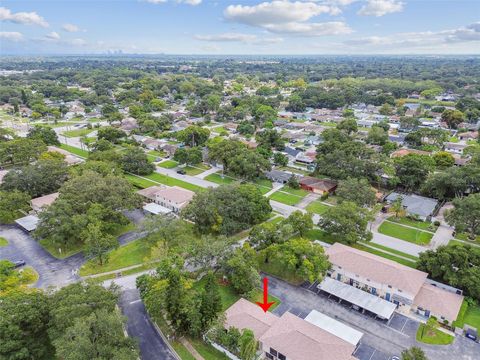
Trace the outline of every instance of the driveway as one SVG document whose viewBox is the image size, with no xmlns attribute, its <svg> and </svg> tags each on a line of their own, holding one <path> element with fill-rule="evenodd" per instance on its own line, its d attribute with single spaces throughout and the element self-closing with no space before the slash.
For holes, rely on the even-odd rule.
<svg viewBox="0 0 480 360">
<path fill-rule="evenodd" d="M 57 259 L 40 246 L 31 236 L 18 228 L 14 226 L 0 225 L 0 237 L 6 238 L 9 242 L 8 246 L 0 248 L 0 259 L 7 259 L 13 261 L 24 259 L 28 265 L 31 266 L 39 273 L 39 279 L 35 286 L 39 288 L 46 288 L 50 286 L 61 287 L 69 284 L 78 280 L 77 276 L 73 275 L 72 271 L 79 268 L 84 261 L 83 254 L 77 254 L 65 259 Z"/>
<path fill-rule="evenodd" d="M 314 292 L 314 286 L 310 289 L 292 285 L 273 277 L 269 276 L 269 292 L 281 300 L 282 304 L 273 311 L 279 316 L 287 310 L 303 318 L 314 309 L 364 333 L 360 346 L 358 350 L 361 360 L 386 360 L 393 355 L 398 355 L 405 349 L 415 346 L 419 346 L 424 349 L 429 359 L 442 360 L 480 360 L 480 345 L 458 335 L 453 344 L 445 346 L 435 346 L 417 343 L 414 336 L 419 325 L 417 321 L 396 313 L 389 323 L 384 323 L 341 305 L 336 302 Z"/>
<path fill-rule="evenodd" d="M 119 304 L 123 314 L 127 317 L 126 329 L 129 336 L 137 340 L 139 345 L 141 358 L 143 360 L 177 360 L 164 340 L 157 332 L 146 311 L 142 301 L 141 302 L 138 290 L 134 289 L 122 291 Z"/>
</svg>

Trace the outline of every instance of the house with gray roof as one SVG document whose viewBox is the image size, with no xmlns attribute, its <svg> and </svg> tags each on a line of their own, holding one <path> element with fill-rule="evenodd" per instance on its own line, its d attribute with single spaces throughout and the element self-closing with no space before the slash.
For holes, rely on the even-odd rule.
<svg viewBox="0 0 480 360">
<path fill-rule="evenodd" d="M 436 199 L 429 198 L 413 194 L 402 194 L 393 192 L 384 199 L 389 204 L 395 201 L 398 197 L 402 197 L 402 205 L 407 213 L 411 215 L 418 216 L 420 219 L 425 220 L 429 219 L 433 216 L 438 203 Z"/>
</svg>

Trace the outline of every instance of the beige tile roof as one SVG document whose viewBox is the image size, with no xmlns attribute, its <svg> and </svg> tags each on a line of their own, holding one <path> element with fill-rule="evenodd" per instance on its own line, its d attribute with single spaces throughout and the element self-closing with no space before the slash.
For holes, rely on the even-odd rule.
<svg viewBox="0 0 480 360">
<path fill-rule="evenodd" d="M 166 187 L 164 186 L 153 186 L 137 191 L 137 195 L 138 194 L 152 200 L 155 200 L 155 195 L 160 191 Z"/>
<path fill-rule="evenodd" d="M 418 307 L 422 307 L 423 309 L 430 310 L 433 314 L 443 316 L 450 321 L 456 320 L 463 301 L 463 296 L 452 293 L 437 287 L 430 284 L 424 284 L 417 295 L 414 300 L 414 305 Z"/>
<path fill-rule="evenodd" d="M 256 339 L 259 339 L 278 319 L 278 317 L 269 312 L 265 313 L 260 307 L 247 300 L 242 298 L 225 311 L 225 317 L 226 319 L 225 324 L 225 328 L 234 327 L 240 330 L 249 329 L 253 331 Z"/>
<path fill-rule="evenodd" d="M 399 264 L 395 262 L 339 243 L 336 243 L 330 247 L 326 251 L 330 261 L 333 265 L 340 266 L 344 269 L 350 272 L 379 283 L 389 285 L 401 290 L 414 296 L 419 292 L 427 277 L 427 273 Z"/>
<path fill-rule="evenodd" d="M 324 330 L 288 312 L 286 312 L 259 339 L 265 345 L 271 347 L 286 356 L 287 359 L 298 360 L 354 360 L 352 354 L 355 349 L 355 346 Z"/>
<path fill-rule="evenodd" d="M 32 208 L 36 209 L 40 209 L 44 207 L 46 207 L 50 205 L 58 198 L 59 194 L 58 192 L 50 194 L 44 196 L 38 197 L 31 200 L 31 204 Z"/>
<path fill-rule="evenodd" d="M 10 171 L 8 170 L 0 170 L 0 185 L 3 181 L 3 179 L 5 175 Z"/>
<path fill-rule="evenodd" d="M 188 190 L 181 188 L 177 186 L 173 186 L 173 187 L 164 188 L 156 193 L 156 196 L 164 199 L 169 200 L 178 204 L 182 204 L 188 202 L 192 199 L 195 194 L 193 191 Z"/>
<path fill-rule="evenodd" d="M 355 346 L 307 321 L 287 312 L 280 318 L 269 312 L 264 313 L 262 309 L 255 304 L 244 299 L 240 299 L 225 312 L 225 328 L 234 327 L 241 329 L 251 329 L 255 335 L 255 338 L 261 342 L 267 347 L 271 347 L 284 355 L 289 359 L 294 360 L 355 360 L 352 354 L 355 349 Z"/>
</svg>

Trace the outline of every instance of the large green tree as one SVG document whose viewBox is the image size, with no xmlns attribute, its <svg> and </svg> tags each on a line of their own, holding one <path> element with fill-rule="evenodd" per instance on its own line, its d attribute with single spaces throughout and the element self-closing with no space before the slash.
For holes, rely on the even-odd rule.
<svg viewBox="0 0 480 360">
<path fill-rule="evenodd" d="M 348 178 L 348 179 L 340 181 L 338 186 L 336 190 L 336 193 L 340 200 L 340 202 L 346 201 L 350 201 L 355 203 L 361 207 L 369 207 L 373 206 L 376 202 L 376 195 L 375 191 L 370 184 L 367 179 L 362 178 L 358 179 L 354 178 Z"/>
<path fill-rule="evenodd" d="M 410 154 L 395 159 L 395 166 L 396 172 L 401 184 L 408 190 L 412 190 L 421 187 L 434 167 L 434 162 L 432 158 L 425 155 Z"/>
<path fill-rule="evenodd" d="M 57 135 L 54 129 L 48 127 L 42 126 L 34 126 L 34 127 L 30 129 L 27 135 L 27 138 L 38 140 L 42 141 L 44 144 L 49 145 L 60 145 Z"/>
<path fill-rule="evenodd" d="M 182 216 L 195 223 L 195 227 L 202 233 L 232 234 L 245 229 L 266 220 L 271 211 L 271 207 L 268 201 L 254 185 L 248 184 L 240 185 L 235 184 L 231 185 L 226 185 L 215 188 L 211 188 L 196 194 L 192 200 L 182 212 Z"/>
<path fill-rule="evenodd" d="M 11 223 L 16 219 L 20 217 L 29 210 L 30 206 L 29 204 L 30 198 L 28 194 L 14 190 L 15 191 L 0 191 L 0 223 Z"/>
<path fill-rule="evenodd" d="M 337 206 L 329 207 L 322 216 L 319 222 L 319 226 L 328 234 L 337 241 L 348 244 L 354 244 L 359 241 L 368 241 L 372 238 L 372 234 L 367 228 L 368 222 L 374 219 L 368 209 L 362 208 L 350 201 L 345 201 Z"/>
<path fill-rule="evenodd" d="M 457 231 L 466 231 L 471 239 L 475 239 L 476 236 L 480 234 L 480 193 L 475 194 L 462 198 L 456 198 L 453 202 L 454 208 L 447 212 L 445 218 L 450 225 L 454 226 Z"/>
</svg>

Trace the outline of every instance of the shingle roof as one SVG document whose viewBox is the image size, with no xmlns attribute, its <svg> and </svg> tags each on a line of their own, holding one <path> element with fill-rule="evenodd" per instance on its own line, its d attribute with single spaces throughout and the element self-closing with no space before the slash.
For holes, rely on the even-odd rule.
<svg viewBox="0 0 480 360">
<path fill-rule="evenodd" d="M 417 294 L 427 278 L 427 273 L 408 267 L 387 259 L 344 245 L 340 243 L 336 243 L 325 250 L 330 262 L 334 265 L 339 266 L 348 271 L 379 283 L 393 286 L 401 290 L 414 296 Z"/>
<path fill-rule="evenodd" d="M 425 217 L 432 215 L 438 203 L 438 201 L 434 199 L 421 196 L 413 194 L 401 194 L 394 192 L 386 196 L 385 200 L 389 202 L 393 202 L 397 197 L 402 196 L 402 206 L 405 207 L 408 213 L 415 214 Z"/>
<path fill-rule="evenodd" d="M 59 194 L 57 191 L 56 193 L 54 193 L 39 197 L 31 200 L 31 204 L 32 208 L 40 208 L 45 207 L 50 205 L 58 198 Z"/>
<path fill-rule="evenodd" d="M 417 295 L 414 300 L 414 305 L 422 307 L 423 309 L 427 309 L 437 315 L 440 315 L 451 321 L 456 319 L 460 310 L 463 300 L 463 296 L 452 293 L 437 287 L 430 284 L 424 284 Z"/>
<path fill-rule="evenodd" d="M 187 202 L 191 200 L 195 194 L 193 191 L 188 190 L 181 188 L 177 186 L 172 186 L 174 187 L 170 187 L 162 189 L 156 193 L 156 196 L 159 197 L 169 200 L 178 204 L 181 204 Z"/>
</svg>

